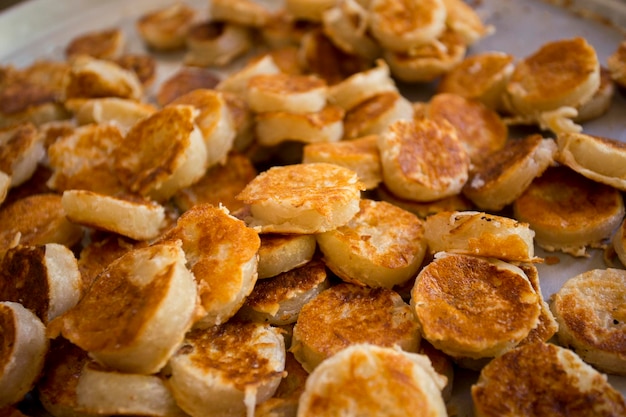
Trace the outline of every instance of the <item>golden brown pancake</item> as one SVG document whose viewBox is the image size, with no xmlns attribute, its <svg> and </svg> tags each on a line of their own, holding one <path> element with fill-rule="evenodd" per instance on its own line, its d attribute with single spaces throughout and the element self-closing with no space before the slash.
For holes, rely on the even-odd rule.
<svg viewBox="0 0 626 417">
<path fill-rule="evenodd" d="M 365 100 L 346 112 L 344 122 L 344 138 L 348 139 L 352 139 L 367 135 L 382 133 L 390 124 L 399 119 L 411 119 L 413 116 L 413 109 L 410 102 L 398 92 L 394 91 L 389 91 L 378 94 Z"/>
<path fill-rule="evenodd" d="M 218 84 L 219 80 L 218 76 L 211 70 L 199 67 L 191 67 L 183 66 L 163 81 L 160 85 L 156 93 L 156 97 L 157 103 L 161 106 L 168 104 L 176 98 L 197 89 L 212 89 Z"/>
<path fill-rule="evenodd" d="M 191 7 L 183 3 L 175 3 L 168 6 L 154 10 L 144 14 L 136 21 L 135 26 L 140 37 L 148 47 L 155 50 L 171 51 L 185 48 L 185 41 L 187 32 L 194 21 L 197 12 Z"/>
<path fill-rule="evenodd" d="M 321 362 L 349 346 L 360 343 L 368 343 L 389 347 L 397 346 L 405 351 L 416 352 L 421 338 L 417 321 L 411 309 L 394 290 L 382 288 L 370 288 L 342 282 L 322 292 L 302 307 L 294 328 L 291 350 L 297 359 L 309 372 L 316 368 Z"/>
<path fill-rule="evenodd" d="M 98 59 L 114 59 L 119 57 L 123 51 L 126 39 L 121 29 L 117 28 L 111 28 L 95 31 L 90 31 L 79 35 L 71 39 L 65 48 L 65 53 L 66 57 L 70 58 L 75 55 L 88 55 Z"/>
<path fill-rule="evenodd" d="M 271 233 L 260 235 L 261 241 L 261 245 L 258 251 L 259 259 L 258 271 L 259 275 L 259 279 L 270 278 L 298 267 L 302 266 L 312 260 L 317 248 L 317 243 L 314 234 L 276 234 Z"/>
<path fill-rule="evenodd" d="M 558 416 L 582 415 L 589 416 L 623 415 L 626 411 L 626 404 L 622 395 L 607 383 L 606 377 L 587 365 L 572 351 L 552 344 L 544 343 L 535 343 L 519 347 L 493 360 L 482 370 L 477 383 L 472 386 L 472 397 L 476 417 L 531 416 L 543 415 Z"/>
<path fill-rule="evenodd" d="M 249 27 L 238 24 L 225 21 L 206 20 L 195 23 L 188 29 L 186 36 L 186 53 L 183 60 L 184 65 L 206 67 L 214 66 L 221 67 L 227 65 L 237 58 L 249 51 L 252 47 L 252 33 Z"/>
</svg>

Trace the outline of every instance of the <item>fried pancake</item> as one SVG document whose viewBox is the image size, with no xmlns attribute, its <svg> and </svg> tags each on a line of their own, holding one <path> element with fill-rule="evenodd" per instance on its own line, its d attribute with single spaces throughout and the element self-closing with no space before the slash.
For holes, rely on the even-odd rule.
<svg viewBox="0 0 626 417">
<path fill-rule="evenodd" d="M 70 69 L 69 63 L 46 60 L 38 60 L 26 67 L 18 69 L 9 66 L 0 79 L 0 127 L 6 127 L 25 122 L 31 122 L 37 126 L 50 121 L 66 119 L 70 117 L 61 102 L 63 98 L 64 86 L 64 81 Z"/>
<path fill-rule="evenodd" d="M 492 153 L 503 148 L 508 138 L 508 129 L 502 118 L 493 110 L 489 108 L 479 101 L 467 99 L 459 95 L 447 93 L 438 93 L 430 98 L 427 105 L 426 112 L 427 117 L 437 120 L 443 119 L 448 121 L 456 128 L 458 137 L 465 146 L 472 163 L 476 163 L 485 158 L 490 159 Z"/>
<path fill-rule="evenodd" d="M 454 384 L 455 369 L 453 360 L 446 354 L 432 346 L 429 342 L 424 339 L 421 339 L 420 346 L 418 353 L 428 357 L 434 370 L 440 375 L 442 375 L 446 380 L 445 386 L 441 390 L 441 395 L 446 403 L 450 400 L 452 395 Z"/>
<path fill-rule="evenodd" d="M 328 85 L 331 86 L 344 82 L 346 78 L 371 69 L 372 65 L 370 60 L 359 56 L 346 53 L 334 44 L 323 32 L 322 27 L 317 27 L 308 31 L 302 38 L 300 44 L 299 51 L 303 67 L 311 73 L 315 74 L 326 80 Z M 349 100 L 349 96 L 355 92 L 346 92 L 346 100 Z M 358 92 L 360 88 L 353 89 Z"/>
<path fill-rule="evenodd" d="M 34 386 L 42 371 L 49 343 L 45 333 L 45 326 L 35 314 L 17 302 L 4 301 L 0 303 L 0 331 L 3 337 L 0 346 L 0 407 L 16 404 L 23 399 Z"/>
<path fill-rule="evenodd" d="M 370 15 L 370 32 L 386 50 L 401 52 L 410 51 L 439 37 L 445 29 L 447 12 L 445 3 L 440 0 L 419 0 L 415 1 L 403 0 L 372 0 L 369 7 Z"/>
<path fill-rule="evenodd" d="M 61 335 L 87 352 L 100 363 L 114 370 L 132 373 L 149 374 L 158 372 L 163 367 L 182 341 L 194 318 L 198 293 L 193 274 L 185 267 L 186 259 L 180 242 L 159 244 L 129 251 L 108 265 L 94 281 L 76 306 L 50 322 L 48 326 L 49 337 Z"/>
<path fill-rule="evenodd" d="M 607 68 L 611 74 L 611 78 L 621 87 L 626 88 L 626 40 L 620 43 L 607 59 Z"/>
<path fill-rule="evenodd" d="M 398 92 L 390 91 L 374 95 L 360 103 L 346 112 L 344 122 L 344 138 L 351 139 L 372 134 L 380 134 L 390 125 L 397 120 L 408 120 L 412 119 L 414 114 L 413 107 L 409 101 Z"/>
<path fill-rule="evenodd" d="M 499 211 L 512 203 L 522 194 L 535 178 L 540 176 L 547 168 L 556 164 L 557 145 L 553 139 L 547 138 L 534 134 L 518 139 L 510 139 L 504 143 L 503 148 L 484 155 L 480 162 L 472 168 L 467 182 L 462 191 L 477 207 L 483 210 Z"/>
<path fill-rule="evenodd" d="M 298 417 L 310 417 L 324 415 L 372 415 L 394 417 L 410 415 L 418 410 L 421 415 L 436 416 L 448 416 L 446 408 L 441 392 L 446 380 L 435 371 L 426 356 L 388 347 L 382 347 L 369 344 L 359 344 L 348 347 L 322 363 L 310 375 L 299 403 Z"/>
<path fill-rule="evenodd" d="M 499 110 L 502 106 L 501 102 L 508 80 L 514 69 L 514 57 L 510 54 L 498 51 L 488 51 L 474 54 L 466 57 L 441 77 L 436 90 L 440 93 L 450 93 L 459 95 L 468 99 L 478 100 L 493 110 Z"/>
<path fill-rule="evenodd" d="M 198 112 L 195 121 L 203 136 L 207 151 L 207 166 L 210 167 L 219 163 L 223 164 L 234 143 L 236 132 L 230 109 L 222 93 L 214 90 L 206 89 L 196 89 L 173 100 L 168 106 L 185 105 L 192 105 Z"/>
<path fill-rule="evenodd" d="M 220 81 L 216 74 L 211 70 L 199 67 L 191 67 L 183 66 L 163 81 L 159 87 L 156 96 L 157 104 L 162 107 L 168 104 L 176 98 L 197 89 L 213 89 Z"/>
<path fill-rule="evenodd" d="M 249 81 L 252 77 L 265 74 L 277 74 L 281 71 L 274 61 L 271 55 L 266 54 L 261 59 L 250 61 L 241 69 L 229 75 L 220 82 L 216 87 L 217 90 L 230 92 L 245 98 Z"/>
<path fill-rule="evenodd" d="M 125 134 L 132 126 L 140 120 L 154 113 L 157 109 L 154 105 L 133 100 L 114 97 L 106 97 L 108 98 L 84 99 L 71 99 L 66 101 L 65 105 L 72 113 L 78 125 L 97 124 L 112 124 L 120 129 L 121 132 Z"/>
<path fill-rule="evenodd" d="M 389 68 L 383 59 L 378 59 L 374 67 L 368 70 L 360 71 L 329 87 L 328 94 L 328 101 L 348 111 L 364 101 L 378 94 L 386 92 L 398 92 L 397 87 L 394 80 L 391 77 Z"/>
<path fill-rule="evenodd" d="M 248 82 L 246 98 L 251 110 L 258 113 L 265 112 L 278 112 L 278 111 L 301 114 L 312 113 L 320 111 L 327 105 L 327 89 L 326 82 L 321 78 L 310 75 L 293 75 L 282 73 L 275 74 L 263 74 L 252 77 Z"/>
<path fill-rule="evenodd" d="M 556 141 L 558 148 L 557 160 L 582 175 L 594 181 L 612 186 L 622 191 L 626 191 L 626 144 L 618 140 L 582 133 L 562 133 L 557 136 Z"/>
<path fill-rule="evenodd" d="M 324 11 L 336 5 L 338 0 L 285 0 L 285 10 L 295 19 L 319 23 L 321 23 Z"/>
<path fill-rule="evenodd" d="M 62 207 L 62 196 L 55 194 L 49 193 L 47 194 L 37 194 L 19 199 L 2 207 L 0 211 L 0 254 L 4 254 L 8 249 L 19 244 L 35 246 L 50 243 L 57 243 L 71 247 L 81 240 L 83 233 L 83 228 L 68 221 Z"/>
<path fill-rule="evenodd" d="M 195 123 L 196 111 L 193 106 L 185 105 L 176 106 L 167 106 L 135 124 L 126 135 L 125 139 L 113 152 L 115 172 L 119 180 L 132 192 L 158 200 L 166 200 L 180 190 L 198 181 L 207 170 L 207 149 L 201 132 Z"/>
<path fill-rule="evenodd" d="M 620 192 L 614 188 L 588 179 L 563 166 L 549 168 L 542 176 L 535 179 L 521 196 L 517 198 L 513 204 L 514 215 L 519 221 L 528 223 L 535 232 L 535 243 L 547 251 L 561 251 L 578 257 L 587 256 L 587 247 L 603 247 L 624 218 L 624 203 Z"/>
<path fill-rule="evenodd" d="M 246 222 L 256 230 L 266 232 L 308 234 L 328 231 L 345 224 L 359 211 L 360 192 L 364 187 L 353 170 L 328 163 L 310 163 L 273 167 L 254 178 L 236 198 L 250 206 L 251 216 Z"/>
<path fill-rule="evenodd" d="M 172 374 L 169 384 L 179 406 L 192 417 L 209 415 L 231 416 L 254 415 L 254 408 L 256 404 L 264 402 L 274 394 L 284 374 L 285 360 L 285 350 L 283 338 L 279 330 L 266 324 L 231 321 L 222 325 L 204 329 L 195 329 L 188 333 L 181 347 L 169 362 Z"/>
<path fill-rule="evenodd" d="M 271 16 L 270 10 L 263 4 L 250 0 L 212 0 L 208 12 L 212 21 L 222 21 L 235 23 L 244 26 L 259 28 L 267 24 Z"/>
<path fill-rule="evenodd" d="M 123 31 L 118 28 L 110 28 L 102 30 L 92 31 L 81 34 L 71 39 L 65 48 L 65 56 L 68 58 L 78 55 L 87 55 L 97 59 L 107 59 L 112 60 L 117 58 L 122 54 L 126 44 L 126 40 Z"/>
<path fill-rule="evenodd" d="M 317 247 L 317 243 L 314 235 L 310 234 L 264 234 L 260 236 L 261 240 L 261 245 L 258 252 L 259 256 L 259 260 L 258 269 L 259 279 L 270 278 L 298 267 L 300 267 L 312 260 Z"/>
<path fill-rule="evenodd" d="M 7 251 L 0 262 L 0 300 L 18 302 L 34 313 L 45 324 L 76 305 L 82 295 L 83 285 L 77 261 L 72 251 L 63 245 L 54 243 L 49 243 L 44 245 L 32 246 L 26 246 L 20 245 Z"/>
<path fill-rule="evenodd" d="M 534 233 L 527 224 L 511 218 L 474 211 L 448 212 L 444 211 L 427 217 L 425 225 L 425 238 L 431 253 L 444 252 L 495 258 L 508 261 L 529 262 L 535 260 L 534 251 Z"/>
<path fill-rule="evenodd" d="M 288 47 L 292 47 L 298 50 L 301 43 L 302 39 L 309 31 L 319 27 L 319 23 L 314 22 L 297 18 L 286 10 L 286 7 L 273 13 L 269 20 L 259 31 L 265 44 L 270 47 L 270 54 L 273 50 Z"/>
<path fill-rule="evenodd" d="M 615 231 L 611 240 L 611 244 L 615 253 L 622 264 L 626 266 L 626 218 L 622 220 L 622 221 L 617 230 Z"/>
<path fill-rule="evenodd" d="M 143 94 L 143 88 L 137 76 L 134 72 L 125 69 L 111 61 L 93 58 L 86 55 L 79 55 L 72 58 L 70 65 L 70 70 L 65 80 L 64 93 L 64 99 L 77 98 L 93 98 L 114 97 L 127 98 L 139 100 Z"/>
<path fill-rule="evenodd" d="M 620 269 L 608 268 L 587 271 L 568 279 L 558 291 L 551 296 L 550 303 L 551 308 L 559 325 L 558 336 L 559 344 L 574 351 L 586 362 L 602 372 L 619 375 L 626 375 L 626 312 L 623 301 L 626 294 L 626 272 Z"/>
<path fill-rule="evenodd" d="M 402 285 L 415 276 L 423 261 L 427 247 L 424 222 L 415 215 L 389 203 L 362 198 L 360 202 L 360 210 L 348 223 L 333 230 L 318 234 L 316 238 L 324 260 L 329 269 L 344 281 L 366 286 L 392 288 L 397 285 Z"/>
<path fill-rule="evenodd" d="M 157 64 L 155 57 L 147 54 L 135 54 L 127 53 L 114 60 L 114 62 L 123 68 L 131 71 L 135 73 L 145 91 L 147 89 L 151 87 L 156 78 Z"/>
<path fill-rule="evenodd" d="M 531 330 L 526 338 L 521 341 L 518 345 L 519 346 L 536 342 L 549 342 L 559 329 L 559 325 L 547 302 L 545 300 L 541 288 L 541 284 L 537 268 L 534 264 L 528 263 L 523 263 L 519 265 L 529 279 L 540 300 L 540 313 L 537 327 Z"/>
<path fill-rule="evenodd" d="M 239 311 L 238 316 L 251 321 L 270 324 L 276 326 L 281 326 L 295 323 L 302 307 L 321 292 L 329 287 L 325 264 L 318 260 L 312 260 L 305 265 L 295 268 L 271 278 L 262 280 L 256 283 L 254 288 Z"/>
<path fill-rule="evenodd" d="M 475 208 L 471 202 L 461 194 L 459 194 L 430 202 L 417 202 L 398 197 L 392 193 L 382 183 L 375 189 L 375 195 L 377 199 L 388 202 L 414 214 L 425 220 L 429 216 L 444 211 L 462 211 L 471 210 Z"/>
<path fill-rule="evenodd" d="M 76 392 L 76 386 L 85 363 L 90 360 L 87 353 L 75 345 L 62 338 L 50 340 L 50 347 L 47 354 L 42 377 L 37 383 L 35 392 L 44 409 L 51 415 L 57 417 L 78 417 L 84 415 L 77 409 Z"/>
<path fill-rule="evenodd" d="M 215 206 L 223 205 L 231 212 L 235 212 L 243 207 L 243 203 L 234 197 L 243 190 L 246 185 L 259 173 L 248 157 L 235 151 L 228 154 L 224 164 L 216 164 L 209 168 L 202 178 L 190 186 L 179 190 L 174 196 L 174 201 L 177 207 L 184 212 L 190 209 L 196 204 L 209 203 Z"/>
<path fill-rule="evenodd" d="M 362 343 L 368 343 L 388 347 L 396 346 L 408 352 L 416 352 L 420 342 L 419 326 L 411 309 L 394 290 L 383 288 L 370 288 L 347 283 L 339 283 L 322 292 L 302 307 L 293 330 L 293 338 L 290 350 L 306 370 L 311 372 L 321 363 L 351 345 Z"/>
<path fill-rule="evenodd" d="M 473 256 L 442 253 L 421 270 L 411 291 L 411 303 L 422 329 L 422 336 L 436 348 L 455 358 L 464 357 L 475 359 L 498 356 L 513 348 L 528 335 L 531 330 L 537 326 L 540 312 L 539 298 L 526 275 L 520 268 L 502 261 Z"/>
<path fill-rule="evenodd" d="M 282 111 L 258 113 L 255 118 L 256 139 L 259 144 L 267 147 L 277 145 L 283 142 L 292 141 L 304 143 L 337 142 L 343 137 L 344 131 L 343 119 L 346 112 L 339 106 L 328 104 L 318 112 L 301 114 Z"/>
<path fill-rule="evenodd" d="M 84 190 L 67 190 L 63 192 L 62 201 L 63 209 L 69 221 L 84 226 L 115 233 L 136 240 L 148 240 L 156 238 L 167 225 L 165 213 L 165 208 L 156 202 L 128 195 L 115 197 Z"/>
<path fill-rule="evenodd" d="M 577 114 L 574 119 L 574 122 L 578 123 L 582 123 L 599 118 L 600 117 L 608 112 L 612 104 L 615 91 L 615 87 L 616 83 L 612 80 L 610 72 L 604 67 L 600 67 L 600 86 L 593 96 L 587 101 L 577 108 Z"/>
<path fill-rule="evenodd" d="M 226 91 L 222 91 L 222 95 L 228 106 L 236 133 L 233 145 L 233 150 L 240 152 L 244 152 L 250 148 L 255 143 L 256 139 L 254 130 L 255 124 L 254 114 L 250 109 L 245 99 L 234 93 Z"/>
<path fill-rule="evenodd" d="M 241 221 L 229 215 L 225 209 L 206 204 L 194 206 L 179 217 L 175 227 L 163 234 L 159 241 L 171 243 L 181 241 L 188 265 L 197 283 L 201 306 L 206 310 L 200 322 L 204 327 L 224 323 L 235 314 L 252 290 L 257 279 L 258 250 L 260 246 L 260 240 L 257 233 L 248 227 Z"/>
<path fill-rule="evenodd" d="M 481 371 L 479 379 L 472 387 L 472 396 L 475 415 L 479 417 L 495 416 L 502 417 L 512 417 L 545 415 L 556 416 L 583 415 L 588 416 L 623 415 L 626 411 L 626 404 L 622 395 L 609 384 L 605 376 L 586 364 L 572 351 L 552 344 L 544 343 L 534 343 L 519 347 L 493 360 Z"/>
<path fill-rule="evenodd" d="M 518 62 L 507 84 L 505 97 L 507 104 L 514 114 L 527 115 L 535 115 L 542 112 L 554 110 L 565 106 L 578 107 L 591 98 L 600 85 L 600 66 L 595 49 L 582 36 L 569 39 L 565 39 L 547 42 L 530 55 Z"/>
<path fill-rule="evenodd" d="M 10 177 L 10 187 L 18 186 L 28 180 L 36 170 L 38 163 L 44 159 L 45 154 L 43 137 L 32 123 L 26 122 L 12 127 L 4 128 L 0 128 L 0 170 Z"/>
<path fill-rule="evenodd" d="M 78 265 L 82 279 L 84 289 L 89 288 L 100 272 L 112 262 L 127 252 L 135 248 L 148 246 L 148 242 L 142 241 L 137 241 L 114 234 L 96 232 L 89 235 L 89 241 L 82 248 L 78 256 Z"/>
<path fill-rule="evenodd" d="M 185 45 L 186 36 L 189 29 L 195 20 L 196 12 L 193 8 L 183 3 L 176 2 L 168 6 L 155 10 L 149 12 L 143 15 L 137 20 L 135 25 L 138 33 L 141 38 L 148 47 L 155 50 L 167 51 L 183 49 Z"/>
<path fill-rule="evenodd" d="M 1 171 L 0 172 L 0 205 L 5 201 L 9 191 L 11 183 L 11 177 L 5 173 Z"/>
<path fill-rule="evenodd" d="M 90 124 L 73 129 L 71 133 L 62 136 L 48 148 L 48 163 L 52 170 L 52 174 L 46 183 L 50 188 L 59 192 L 71 189 L 87 190 L 112 195 L 125 191 L 126 189 L 117 176 L 112 156 L 115 149 L 121 146 L 124 141 L 124 137 L 118 127 L 108 124 Z"/>
<path fill-rule="evenodd" d="M 165 379 L 157 375 L 144 375 L 111 371 L 94 362 L 87 362 L 81 370 L 75 390 L 77 408 L 82 413 L 97 415 L 127 415 L 132 416 L 139 415 L 159 417 L 182 417 L 187 416 L 177 405 Z"/>
<path fill-rule="evenodd" d="M 370 135 L 348 140 L 343 140 L 336 142 L 323 142 L 308 144 L 304 146 L 303 151 L 302 162 L 307 163 L 324 162 L 346 167 L 356 172 L 359 179 L 368 190 L 376 188 L 382 181 L 382 174 L 381 169 L 380 156 L 377 143 L 378 139 L 378 135 Z"/>
<path fill-rule="evenodd" d="M 255 412 L 255 416 L 260 417 L 295 417 L 296 415 L 300 396 L 304 390 L 306 381 L 308 374 L 290 352 L 286 351 L 285 369 L 286 375 L 281 381 L 273 397 L 256 406 Z"/>
<path fill-rule="evenodd" d="M 369 14 L 368 10 L 354 0 L 343 0 L 337 2 L 334 6 L 324 11 L 322 17 L 322 28 L 327 37 L 339 48 L 348 54 L 360 56 L 373 61 L 381 56 L 381 48 L 377 41 L 369 34 L 368 29 Z"/>
<path fill-rule="evenodd" d="M 414 47 L 408 51 L 395 51 L 388 49 L 383 52 L 383 56 L 390 68 L 391 74 L 396 78 L 401 81 L 412 83 L 417 82 L 430 82 L 435 80 L 445 74 L 462 61 L 465 56 L 467 51 L 467 47 L 462 37 L 458 34 L 450 30 L 446 30 L 436 39 L 424 44 Z"/>
<path fill-rule="evenodd" d="M 260 59 L 266 54 L 270 55 L 281 72 L 282 73 L 292 75 L 303 75 L 305 72 L 300 59 L 298 46 L 294 45 L 285 45 L 283 46 L 278 46 L 260 54 L 258 59 Z"/>
<path fill-rule="evenodd" d="M 187 51 L 184 57 L 183 61 L 185 65 L 205 67 L 214 66 L 220 67 L 225 66 L 248 51 L 252 48 L 252 34 L 249 28 L 235 23 L 220 21 L 204 21 L 193 24 L 189 29 L 186 36 L 186 43 Z"/>
<path fill-rule="evenodd" d="M 461 0 L 442 0 L 446 10 L 446 26 L 454 32 L 462 36 L 465 43 L 469 46 L 474 44 L 481 39 L 495 32 L 495 28 L 490 25 L 485 25 L 477 11 L 469 4 Z"/>
<path fill-rule="evenodd" d="M 418 119 L 410 121 L 401 120 L 394 123 L 383 133 L 379 135 L 383 180 L 386 187 L 397 196 L 413 201 L 426 202 L 439 200 L 459 193 L 468 178 L 470 160 L 464 146 L 458 137 L 456 130 L 450 123 L 443 120 Z"/>
</svg>

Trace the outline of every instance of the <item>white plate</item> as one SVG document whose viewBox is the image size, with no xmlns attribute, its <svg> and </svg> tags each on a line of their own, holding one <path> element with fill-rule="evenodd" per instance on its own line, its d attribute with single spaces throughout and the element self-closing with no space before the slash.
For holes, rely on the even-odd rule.
<svg viewBox="0 0 626 417">
<path fill-rule="evenodd" d="M 619 0 L 560 0 L 571 5 L 569 10 L 538 0 L 474 0 L 478 11 L 485 22 L 494 26 L 497 30 L 494 34 L 478 42 L 468 53 L 492 50 L 506 51 L 521 59 L 534 51 L 547 41 L 580 36 L 585 38 L 595 47 L 602 65 L 624 38 L 623 30 L 626 26 L 626 3 Z M 127 36 L 129 49 L 135 52 L 145 51 L 134 30 L 135 19 L 144 12 L 171 3 L 172 0 L 29 0 L 0 14 L 0 65 L 10 64 L 24 66 L 41 57 L 62 59 L 64 46 L 76 35 L 90 31 L 116 26 L 124 30 Z M 552 265 L 538 265 L 543 293 L 548 298 L 569 278 L 591 268 L 606 268 L 601 251 L 592 251 L 590 258 L 574 258 L 567 255 L 551 254 L 559 257 L 560 263 Z M 617 93 L 611 111 L 601 119 L 584 124 L 584 130 L 589 133 L 626 141 L 626 100 L 623 94 Z M 455 380 L 453 404 L 460 417 L 472 415 L 469 387 L 475 380 L 477 374 L 460 370 Z M 433 85 L 402 85 L 403 92 L 410 99 L 423 99 L 433 92 Z M 180 65 L 180 56 L 161 59 L 156 85 Z M 609 376 L 609 381 L 626 396 L 626 378 Z M 206 15 L 209 2 L 205 0 L 188 0 L 187 3 Z M 595 14 L 597 18 L 584 18 L 570 10 L 584 11 L 586 16 Z M 278 8 L 281 0 L 263 0 Z M 537 249 L 538 256 L 549 255 Z"/>
</svg>

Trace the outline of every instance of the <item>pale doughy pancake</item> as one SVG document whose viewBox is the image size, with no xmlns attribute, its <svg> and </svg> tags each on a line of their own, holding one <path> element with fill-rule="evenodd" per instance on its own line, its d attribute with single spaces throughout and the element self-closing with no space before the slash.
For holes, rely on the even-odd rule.
<svg viewBox="0 0 626 417">
<path fill-rule="evenodd" d="M 259 257 L 258 270 L 259 279 L 270 278 L 298 267 L 302 266 L 312 260 L 317 248 L 317 243 L 314 234 L 264 234 L 260 235 L 261 243 L 258 253 Z"/>
<path fill-rule="evenodd" d="M 369 11 L 356 0 L 344 0 L 338 1 L 335 6 L 325 10 L 322 16 L 322 28 L 327 37 L 336 45 L 346 53 L 363 57 L 367 59 L 374 60 L 380 57 L 382 48 L 378 43 L 370 34 L 368 30 L 368 24 L 370 16 Z"/>
<path fill-rule="evenodd" d="M 124 134 L 138 121 L 154 113 L 157 109 L 154 105 L 129 99 L 114 97 L 106 97 L 104 98 L 82 99 L 72 99 L 66 100 L 65 105 L 73 114 L 79 126 L 90 124 L 106 124 L 110 123 L 118 127 L 123 134 Z"/>
<path fill-rule="evenodd" d="M 325 80 L 312 75 L 293 75 L 280 72 L 276 74 L 263 74 L 252 77 L 248 82 L 246 98 L 251 110 L 258 113 L 282 111 L 301 114 L 321 111 L 327 105 L 327 86 Z"/>
<path fill-rule="evenodd" d="M 381 153 L 381 159 L 384 185 L 396 196 L 417 202 L 428 202 L 442 199 L 459 193 L 468 178 L 470 160 L 464 146 L 458 137 L 457 130 L 448 122 L 443 120 L 418 119 L 409 121 L 396 121 L 383 133 L 379 136 L 379 149 Z"/>
<path fill-rule="evenodd" d="M 543 343 L 534 343 L 519 347 L 493 360 L 481 371 L 479 379 L 472 387 L 472 396 L 475 415 L 479 417 L 512 417 L 545 415 L 556 416 L 584 415 L 591 416 L 622 415 L 626 413 L 626 404 L 622 395 L 609 384 L 605 376 L 586 364 L 574 352 L 553 344 Z"/>
<path fill-rule="evenodd" d="M 535 242 L 546 251 L 561 251 L 576 256 L 586 256 L 588 247 L 604 247 L 624 218 L 624 203 L 621 193 L 617 189 L 588 179 L 564 166 L 550 168 L 532 182 L 521 196 L 517 198 L 513 204 L 514 215 L 516 219 L 528 223 L 535 232 Z"/>
<path fill-rule="evenodd" d="M 370 288 L 347 283 L 339 283 L 322 292 L 303 306 L 293 330 L 291 350 L 296 358 L 309 373 L 326 359 L 351 345 L 362 343 L 368 343 L 389 347 L 397 346 L 405 351 L 416 352 L 421 339 L 418 324 L 411 309 L 394 290 L 382 288 Z"/>
<path fill-rule="evenodd" d="M 622 41 L 618 46 L 614 52 L 608 57 L 607 62 L 607 66 L 613 80 L 620 86 L 626 88 L 626 41 Z"/>
<path fill-rule="evenodd" d="M 114 197 L 85 190 L 68 190 L 63 193 L 62 200 L 63 210 L 69 221 L 83 226 L 115 233 L 137 240 L 149 240 L 158 237 L 168 224 L 164 207 L 153 201 L 130 195 L 126 196 Z"/>
<path fill-rule="evenodd" d="M 623 300 L 626 295 L 626 271 L 619 269 L 609 268 L 586 271 L 569 279 L 551 298 L 550 305 L 559 325 L 558 340 L 561 345 L 572 349 L 586 362 L 602 372 L 626 376 L 626 312 Z"/>
<path fill-rule="evenodd" d="M 247 223 L 252 227 L 263 232 L 292 233 L 305 234 L 325 232 L 345 224 L 359 211 L 360 190 L 364 189 L 355 172 L 350 169 L 327 163 L 310 163 L 273 167 L 260 174 L 247 185 L 237 198 L 250 206 L 252 216 Z"/>
<path fill-rule="evenodd" d="M 38 129 L 31 123 L 27 122 L 12 127 L 4 128 L 0 128 L 0 171 L 10 176 L 10 187 L 15 187 L 25 182 L 32 177 L 39 163 L 44 159 L 45 153 L 43 136 L 39 134 Z"/>
<path fill-rule="evenodd" d="M 562 133 L 557 136 L 558 153 L 557 157 L 558 161 L 586 177 L 598 182 L 612 186 L 622 191 L 626 191 L 626 144 L 618 140 L 582 133 Z"/>
<path fill-rule="evenodd" d="M 332 271 L 344 281 L 366 286 L 391 288 L 406 282 L 415 276 L 423 261 L 427 246 L 423 221 L 413 214 L 389 203 L 362 198 L 360 202 L 360 210 L 347 224 L 330 231 L 318 234 L 316 238 L 325 263 Z"/>
<path fill-rule="evenodd" d="M 3 336 L 0 345 L 0 407 L 18 404 L 34 386 L 42 371 L 49 345 L 44 324 L 35 314 L 18 302 L 2 301 L 0 305 L 0 330 Z"/>
<path fill-rule="evenodd" d="M 45 324 L 76 305 L 83 294 L 83 284 L 77 261 L 72 251 L 63 245 L 54 243 L 49 243 L 44 245 L 32 246 L 18 246 L 7 251 L 0 263 L 0 300 L 18 302 L 31 311 Z"/>
<path fill-rule="evenodd" d="M 325 415 L 372 415 L 390 417 L 409 416 L 417 410 L 423 415 L 444 417 L 448 415 L 441 392 L 446 380 L 434 370 L 427 356 L 369 344 L 359 344 L 347 348 L 327 360 L 312 372 L 307 381 L 299 403 L 297 417 L 309 417 Z"/>
<path fill-rule="evenodd" d="M 508 217 L 490 214 L 485 212 L 469 211 L 442 211 L 426 218 L 425 227 L 425 238 L 432 253 L 446 252 L 495 258 L 508 261 L 527 262 L 535 260 L 534 251 L 534 233 L 527 224 Z"/>
<path fill-rule="evenodd" d="M 509 263 L 493 259 L 465 255 L 449 254 L 440 254 L 420 271 L 411 293 L 411 305 L 415 311 L 420 324 L 423 337 L 435 347 L 455 358 L 467 358 L 478 359 L 498 356 L 513 348 L 528 335 L 531 330 L 537 326 L 540 312 L 539 297 L 524 272 L 519 268 Z"/>
<path fill-rule="evenodd" d="M 210 18 L 214 21 L 224 21 L 236 23 L 244 26 L 257 27 L 263 27 L 268 22 L 271 17 L 271 13 L 265 5 L 251 0 L 212 0 L 208 11 Z"/>
<path fill-rule="evenodd" d="M 519 139 L 510 139 L 505 142 L 502 148 L 488 154 L 484 154 L 482 160 L 472 168 L 468 181 L 462 191 L 477 207 L 483 210 L 500 211 L 512 203 L 522 194 L 535 178 L 540 176 L 548 167 L 556 165 L 557 145 L 553 139 L 543 137 L 537 134 L 533 134 Z"/>
</svg>

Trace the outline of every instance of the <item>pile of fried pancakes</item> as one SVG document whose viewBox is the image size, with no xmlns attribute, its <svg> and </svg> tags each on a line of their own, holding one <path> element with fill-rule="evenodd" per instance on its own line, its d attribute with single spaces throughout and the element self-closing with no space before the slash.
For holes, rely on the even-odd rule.
<svg viewBox="0 0 626 417">
<path fill-rule="evenodd" d="M 8 416 L 35 416 L 33 402 L 52 417 L 124 416 L 259 417 L 455 415 L 450 402 L 458 369 L 476 372 L 470 394 L 475 416 L 624 416 L 626 405 L 623 395 L 608 382 L 607 374 L 626 376 L 626 224 L 622 192 L 626 191 L 626 144 L 584 132 L 584 122 L 602 117 L 626 86 L 626 40 L 604 63 L 584 37 L 550 40 L 528 56 L 518 58 L 504 51 L 468 54 L 469 47 L 498 29 L 484 24 L 476 10 L 461 0 L 286 0 L 278 8 L 248 0 L 212 0 L 206 14 L 180 1 L 138 17 L 132 34 L 113 28 L 81 34 L 66 44 L 64 60 L 39 59 L 26 67 L 0 66 L 0 407 Z M 575 275 L 547 299 L 542 293 L 535 247 L 584 260 L 591 250 L 605 250 L 607 267 Z M 437 82 L 437 92 L 426 101 L 410 101 L 398 84 Z M 159 58 L 181 59 L 179 71 L 158 82 Z M 147 48 L 142 53 L 128 52 L 127 36 L 138 36 Z M 511 132 L 520 126 L 531 133 L 518 137 Z M 232 68 L 223 77 L 211 70 Z"/>
</svg>

